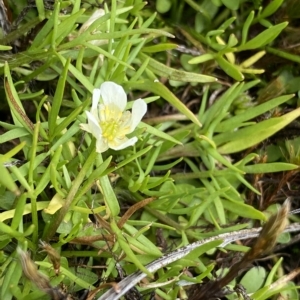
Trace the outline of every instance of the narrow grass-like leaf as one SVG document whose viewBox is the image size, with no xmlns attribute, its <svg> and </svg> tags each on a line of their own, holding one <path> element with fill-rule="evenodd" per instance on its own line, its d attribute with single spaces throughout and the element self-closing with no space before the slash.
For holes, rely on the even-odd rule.
<svg viewBox="0 0 300 300">
<path fill-rule="evenodd" d="M 285 59 L 290 60 L 295 62 L 300 63 L 300 56 L 298 55 L 292 54 L 286 51 L 279 50 L 271 47 L 268 47 L 267 45 L 266 50 L 269 54 L 270 53 L 274 54 Z"/>
<path fill-rule="evenodd" d="M 240 4 L 240 1 L 238 0 L 221 0 L 224 5 L 231 10 L 237 10 Z"/>
<path fill-rule="evenodd" d="M 243 84 L 236 83 L 230 87 L 214 104 L 214 105 L 210 106 L 204 113 L 201 121 L 205 124 L 203 129 L 206 131 L 215 118 L 218 116 L 220 111 L 224 111 L 226 112 L 229 108 L 234 99 L 238 96 L 240 92 L 243 87 Z"/>
<path fill-rule="evenodd" d="M 65 88 L 66 78 L 68 74 L 70 62 L 69 58 L 64 65 L 64 68 L 62 73 L 59 79 L 55 94 L 54 95 L 51 109 L 49 113 L 48 125 L 49 131 L 49 135 L 51 141 L 55 136 L 55 135 L 59 133 L 56 129 L 56 124 L 63 97 Z"/>
<path fill-rule="evenodd" d="M 51 161 L 49 167 L 50 165 L 50 179 L 53 186 L 56 191 L 59 192 L 59 190 L 57 180 L 57 173 L 56 175 L 57 170 L 57 166 L 61 157 L 62 150 L 63 146 L 61 144 L 56 150 L 52 156 Z"/>
<path fill-rule="evenodd" d="M 54 151 L 61 145 L 68 142 L 72 136 L 74 136 L 79 130 L 79 123 L 80 122 L 76 121 L 71 126 L 55 143 L 51 148 L 50 150 Z"/>
<path fill-rule="evenodd" d="M 77 12 L 73 14 L 72 14 L 65 20 L 61 22 L 58 26 L 58 35 L 56 41 L 56 45 L 59 45 L 71 32 L 73 28 L 74 30 L 74 26 L 77 20 L 85 11 L 86 10 L 82 9 Z"/>
<path fill-rule="evenodd" d="M 131 83 L 132 82 L 138 81 L 138 80 L 142 75 L 145 71 L 146 70 L 150 60 L 150 57 L 148 58 L 142 62 L 142 63 L 140 67 L 130 79 Z"/>
<path fill-rule="evenodd" d="M 216 60 L 219 65 L 227 75 L 238 81 L 240 81 L 244 80 L 244 76 L 240 71 L 237 66 L 227 61 L 224 57 L 220 56 L 215 58 L 217 59 Z"/>
<path fill-rule="evenodd" d="M 203 54 L 197 57 L 195 57 L 189 60 L 188 63 L 191 64 L 200 64 L 213 59 L 215 58 L 215 55 L 208 53 L 204 54 Z"/>
<path fill-rule="evenodd" d="M 1 37 L 0 44 L 5 45 L 11 44 L 15 41 L 19 39 L 25 35 L 31 30 L 37 26 L 42 21 L 38 18 L 40 17 L 35 17 L 31 20 L 27 20 L 29 21 L 27 22 L 22 23 L 22 26 L 19 26 L 17 30 L 14 30 L 8 34 Z M 6 59 L 4 56 L 4 60 L 7 60 L 7 56 Z M 23 53 L 22 53 L 23 55 L 25 54 Z"/>
<path fill-rule="evenodd" d="M 13 166 L 9 168 L 11 169 L 10 170 L 13 175 L 13 179 L 15 179 L 19 181 L 19 185 L 20 184 L 29 192 L 33 191 L 32 190 L 32 187 L 30 186 L 25 178 L 22 174 L 22 173 L 18 167 L 14 166 Z"/>
<path fill-rule="evenodd" d="M 255 23 L 262 19 L 266 18 L 274 14 L 281 6 L 284 1 L 285 0 L 274 0 L 270 2 L 263 10 L 254 20 L 253 23 Z"/>
<path fill-rule="evenodd" d="M 110 163 L 112 159 L 112 157 L 108 157 L 101 165 L 97 167 L 97 169 L 93 171 L 83 185 L 79 192 L 76 196 L 74 203 L 78 203 L 77 202 L 90 188 L 90 187 L 95 180 L 102 176 L 106 175 L 105 171 L 107 170 Z"/>
<path fill-rule="evenodd" d="M 20 264 L 17 260 L 13 261 L 9 264 L 1 285 L 1 293 L 0 298 L 9 300 L 12 299 L 12 294 L 10 291 L 9 286 L 13 285 L 17 285 L 18 281 L 19 281 L 22 274 L 22 270 Z"/>
<path fill-rule="evenodd" d="M 151 242 L 149 240 L 145 239 L 143 239 L 143 242 L 139 241 L 139 238 L 137 239 L 128 235 L 123 233 L 124 237 L 127 241 L 127 245 L 128 243 L 131 247 L 131 249 L 137 249 L 144 254 L 159 257 L 163 254 L 152 244 L 152 248 L 151 246 Z"/>
<path fill-rule="evenodd" d="M 42 1 L 36 1 L 36 7 L 38 11 L 39 18 L 42 22 L 45 18 L 45 11 L 44 2 Z"/>
<path fill-rule="evenodd" d="M 43 27 L 38 33 L 32 43 L 30 47 L 31 50 L 35 48 L 43 48 L 44 44 L 43 43 L 46 39 L 46 37 L 50 36 L 49 34 L 51 31 L 53 27 L 54 23 L 54 14 L 51 14 L 47 22 Z"/>
<path fill-rule="evenodd" d="M 248 127 L 247 128 L 243 128 L 235 132 L 217 135 L 214 139 L 217 145 L 224 144 L 217 149 L 221 153 L 226 154 L 238 152 L 251 147 L 255 145 L 269 137 L 284 127 L 295 119 L 300 116 L 300 108 L 293 111 L 282 116 L 269 119 Z"/>
<path fill-rule="evenodd" d="M 176 44 L 166 43 L 160 43 L 160 44 L 152 46 L 145 47 L 144 46 L 142 51 L 146 53 L 155 53 L 163 51 L 167 51 L 169 50 L 176 49 L 178 46 Z"/>
<path fill-rule="evenodd" d="M 0 163 L 0 175 L 1 173 L 0 180 L 0 184 L 2 185 L 12 192 L 16 195 L 18 196 L 21 193 L 18 187 L 12 178 L 10 173 L 8 172 L 7 168 L 4 167 L 3 163 Z"/>
<path fill-rule="evenodd" d="M 220 162 L 227 167 L 232 170 L 238 173 L 243 173 L 241 174 L 245 173 L 237 167 L 233 165 L 223 156 L 215 149 L 211 147 L 206 148 L 206 149 L 209 155 L 210 155 L 215 159 Z"/>
<path fill-rule="evenodd" d="M 180 158 L 171 163 L 163 165 L 159 164 L 161 165 L 155 164 L 157 165 L 153 166 L 153 171 L 163 171 L 172 169 L 173 167 L 180 163 L 183 159 L 184 158 Z"/>
<path fill-rule="evenodd" d="M 140 232 L 133 226 L 128 224 L 129 221 L 128 221 L 124 224 L 123 228 L 133 237 L 131 238 L 136 238 L 139 242 L 140 243 L 146 246 L 150 252 L 149 253 L 150 255 L 154 255 L 159 257 L 163 254 L 161 252 L 157 247 L 157 246 L 152 243 L 146 236 L 142 235 L 139 235 L 137 238 L 137 234 Z M 148 222 L 145 227 L 150 227 Z M 152 228 L 152 224 L 151 222 L 151 226 Z"/>
<path fill-rule="evenodd" d="M 121 248 L 125 253 L 130 261 L 135 264 L 137 268 L 138 268 L 143 272 L 147 274 L 148 276 L 153 277 L 153 276 L 141 263 L 131 249 L 129 245 L 127 240 L 124 237 L 122 232 L 118 227 L 114 220 L 111 223 L 111 228 L 116 235 L 117 236 L 117 240 Z"/>
<path fill-rule="evenodd" d="M 10 226 L 5 224 L 6 223 L 0 222 L 0 232 L 8 235 L 12 238 L 20 239 L 24 241 L 24 236 L 25 236 L 23 232 L 20 232 L 14 229 Z"/>
<path fill-rule="evenodd" d="M 278 269 L 279 269 L 283 261 L 283 257 L 280 257 L 273 267 L 272 268 L 266 279 L 265 284 L 267 286 L 271 284 L 272 284 L 272 283 L 277 276 Z"/>
<path fill-rule="evenodd" d="M 56 216 L 52 219 L 51 224 L 45 234 L 45 240 L 49 240 L 56 232 L 57 229 L 63 220 L 63 219 L 67 213 L 73 202 L 75 198 L 76 200 L 75 196 L 82 183 L 84 179 L 94 162 L 96 157 L 96 153 L 94 148 L 96 146 L 93 142 L 90 146 L 91 148 L 91 152 L 77 176 L 74 180 L 70 189 L 68 195 L 65 200 L 64 205 L 59 211 Z M 48 170 L 49 166 L 47 169 Z"/>
<path fill-rule="evenodd" d="M 42 176 L 39 181 L 34 191 L 34 197 L 36 197 L 41 194 L 49 183 L 50 181 L 50 165 L 49 165 L 46 170 L 47 171 L 44 171 Z"/>
<path fill-rule="evenodd" d="M 29 135 L 29 133 L 27 129 L 20 127 L 21 128 L 16 128 L 4 133 L 0 135 L 0 144 L 25 136 Z"/>
<path fill-rule="evenodd" d="M 12 47 L 11 46 L 1 45 L 0 46 L 0 51 L 7 51 L 12 49 Z"/>
<path fill-rule="evenodd" d="M 159 76 L 173 80 L 185 82 L 202 82 L 200 83 L 216 82 L 217 78 L 211 76 L 205 75 L 189 72 L 178 70 L 175 69 L 167 66 L 166 65 L 159 62 L 154 59 L 150 58 L 146 54 L 140 53 L 139 56 L 142 61 L 149 59 L 149 61 L 148 68 L 154 73 Z"/>
<path fill-rule="evenodd" d="M 264 46 L 268 44 L 274 40 L 288 24 L 288 22 L 283 22 L 267 29 L 249 41 L 242 45 L 237 48 L 238 51 L 242 51 L 256 49 Z"/>
<path fill-rule="evenodd" d="M 248 121 L 255 118 L 256 117 L 277 107 L 281 104 L 285 102 L 294 97 L 294 95 L 285 95 L 277 98 L 275 98 L 257 106 L 249 108 L 243 113 L 232 117 L 222 122 L 216 126 L 215 131 L 218 132 L 228 132 L 240 126 L 243 122 Z"/>
<path fill-rule="evenodd" d="M 101 189 L 101 193 L 103 194 L 104 201 L 106 205 L 107 209 L 107 213 L 113 217 L 116 217 L 120 212 L 120 208 L 119 203 L 116 197 L 115 193 L 112 188 L 110 181 L 107 175 L 104 175 L 99 178 L 100 185 Z"/>
<path fill-rule="evenodd" d="M 219 240 L 215 240 L 207 243 L 193 250 L 187 255 L 183 258 L 189 260 L 194 260 L 198 259 L 201 255 L 217 247 L 223 242 Z M 179 260 L 175 263 L 180 263 L 181 260 Z M 175 265 L 176 264 L 174 263 L 169 266 Z"/>
<path fill-rule="evenodd" d="M 132 161 L 136 159 L 145 154 L 153 148 L 153 146 L 149 146 L 145 148 L 143 148 L 139 151 L 138 152 L 131 155 L 127 158 L 123 160 L 115 167 L 111 168 L 107 168 L 107 170 L 102 174 L 104 175 L 108 174 L 117 170 L 128 164 Z"/>
<path fill-rule="evenodd" d="M 260 211 L 249 205 L 245 204 L 241 202 L 224 199 L 222 199 L 222 203 L 225 209 L 226 209 L 238 215 L 239 216 L 252 219 L 256 219 L 265 221 L 266 219 L 265 215 Z"/>
<path fill-rule="evenodd" d="M 250 174 L 255 174 L 270 173 L 288 171 L 294 170 L 298 168 L 299 168 L 299 166 L 294 164 L 284 163 L 283 163 L 277 162 L 279 163 L 275 163 L 257 164 L 240 167 L 245 173 Z"/>
<path fill-rule="evenodd" d="M 13 210 L 8 210 L 4 212 L 0 213 L 0 222 L 2 222 L 6 220 L 10 219 L 14 217 L 16 213 L 16 209 L 11 209 Z M 40 201 L 38 202 L 37 203 L 37 210 L 39 211 L 45 209 L 49 205 L 49 201 Z M 31 204 L 26 204 L 22 213 L 23 216 L 31 213 Z"/>
<path fill-rule="evenodd" d="M 141 128 L 146 128 L 147 133 L 149 133 L 159 137 L 163 139 L 171 142 L 175 144 L 182 145 L 182 143 L 166 133 L 162 131 L 157 129 L 154 127 L 147 124 L 143 122 L 139 122 L 141 123 L 136 127 Z"/>
<path fill-rule="evenodd" d="M 83 86 L 91 93 L 93 92 L 94 88 L 90 81 L 80 72 L 71 64 L 69 64 L 69 71 L 74 75 L 76 79 L 80 81 Z M 56 54 L 62 62 L 63 65 L 66 65 L 67 59 L 63 57 L 60 53 L 56 53 Z"/>
<path fill-rule="evenodd" d="M 10 72 L 8 63 L 6 62 L 4 67 L 5 71 L 5 90 L 9 105 L 12 112 L 12 114 L 14 121 L 16 125 L 20 125 L 25 128 L 31 133 L 33 133 L 34 127 L 33 123 L 31 121 L 26 114 L 24 109 L 18 96 L 18 94 L 14 86 Z"/>
<path fill-rule="evenodd" d="M 25 206 L 27 197 L 27 195 L 28 194 L 24 193 L 18 198 L 17 203 L 17 205 L 15 211 L 15 213 L 12 220 L 11 225 L 12 229 L 16 230 L 20 224 L 20 222 L 22 219 Z"/>
<path fill-rule="evenodd" d="M 180 100 L 166 87 L 162 84 L 158 82 L 153 82 L 149 80 L 144 80 L 146 81 L 132 83 L 132 82 L 125 84 L 129 87 L 146 91 L 150 91 L 160 96 L 165 99 L 182 113 L 189 119 L 193 122 L 200 127 L 202 126 L 198 119 Z"/>
<path fill-rule="evenodd" d="M 92 287 L 91 287 L 90 283 L 89 283 L 78 277 L 78 275 L 74 274 L 70 271 L 62 266 L 61 265 L 60 270 L 61 274 L 65 275 L 67 277 L 73 282 L 80 286 L 84 289 L 88 289 L 89 290 L 94 288 Z M 53 265 L 51 263 L 44 261 L 36 261 L 35 263 L 40 266 L 44 267 L 44 268 L 49 270 L 49 269 L 53 268 Z"/>
<path fill-rule="evenodd" d="M 201 216 L 208 208 L 214 200 L 217 197 L 221 195 L 229 189 L 227 188 L 225 188 L 218 191 L 212 193 L 200 204 L 196 206 L 189 208 L 191 211 L 191 215 L 189 219 L 188 223 L 185 227 L 186 229 L 196 225 L 196 224 L 199 220 Z"/>
<path fill-rule="evenodd" d="M 87 105 L 89 102 L 90 101 L 85 101 L 82 105 L 76 108 L 64 119 L 56 126 L 56 131 L 55 135 L 60 134 L 63 130 L 67 129 L 67 128 L 76 118 L 82 111 Z"/>
<path fill-rule="evenodd" d="M 53 29 L 51 35 L 50 34 L 51 40 L 51 46 L 54 50 L 56 47 L 55 40 L 56 40 L 58 32 L 58 26 L 60 22 L 59 18 L 59 14 L 61 5 L 61 2 L 55 2 L 53 12 L 54 18 Z"/>
</svg>

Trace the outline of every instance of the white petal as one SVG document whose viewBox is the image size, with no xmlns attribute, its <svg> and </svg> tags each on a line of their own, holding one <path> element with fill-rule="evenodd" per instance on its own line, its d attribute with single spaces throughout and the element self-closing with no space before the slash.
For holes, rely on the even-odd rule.
<svg viewBox="0 0 300 300">
<path fill-rule="evenodd" d="M 104 141 L 102 138 L 98 138 L 100 139 L 97 139 L 96 144 L 96 152 L 101 153 L 102 153 L 108 149 L 109 148 L 107 143 L 105 142 Z"/>
<path fill-rule="evenodd" d="M 88 126 L 90 130 L 90 131 L 97 140 L 102 134 L 102 130 L 97 119 L 96 119 L 94 115 L 87 111 L 86 112 L 88 120 Z"/>
<path fill-rule="evenodd" d="M 90 133 L 91 133 L 91 132 L 90 128 L 88 124 L 79 124 L 79 125 L 81 129 Z"/>
<path fill-rule="evenodd" d="M 115 105 L 123 112 L 125 108 L 127 103 L 127 96 L 123 88 L 119 85 L 113 82 L 108 81 L 103 83 L 102 84 L 100 88 L 104 105 L 114 104 Z"/>
<path fill-rule="evenodd" d="M 131 133 L 136 127 L 138 125 L 145 114 L 147 110 L 147 105 L 144 100 L 140 99 L 134 101 L 132 108 L 132 117 L 130 129 L 129 133 Z"/>
<path fill-rule="evenodd" d="M 79 31 L 79 34 L 83 32 L 90 26 L 92 26 L 90 25 L 96 21 L 96 20 L 105 15 L 105 11 L 102 9 L 97 9 L 90 17 L 81 27 Z"/>
<path fill-rule="evenodd" d="M 137 137 L 134 137 L 130 139 L 125 138 L 121 141 L 125 141 L 123 142 L 116 146 L 117 145 L 111 146 L 109 147 L 112 149 L 117 150 L 121 150 L 130 146 L 133 146 L 137 141 L 138 140 Z"/>
<path fill-rule="evenodd" d="M 98 105 L 100 98 L 100 93 L 101 93 L 100 89 L 94 89 L 93 92 L 92 100 L 92 104 L 91 113 L 94 115 L 98 115 Z"/>
</svg>

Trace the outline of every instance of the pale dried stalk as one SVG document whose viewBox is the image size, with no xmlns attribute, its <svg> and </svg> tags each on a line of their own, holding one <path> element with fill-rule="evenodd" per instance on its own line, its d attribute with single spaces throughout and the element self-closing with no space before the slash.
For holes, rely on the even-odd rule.
<svg viewBox="0 0 300 300">
<path fill-rule="evenodd" d="M 167 254 L 147 265 L 146 268 L 152 273 L 186 256 L 192 251 L 197 248 L 210 242 L 217 240 L 223 240 L 223 243 L 219 246 L 220 248 L 224 247 L 230 243 L 238 240 L 242 240 L 257 237 L 262 229 L 262 227 L 259 228 L 247 229 L 222 234 L 199 241 L 193 243 L 187 246 L 178 249 L 172 252 Z M 137 271 L 124 279 L 118 283 L 119 291 L 117 292 L 113 289 L 109 290 L 99 298 L 96 300 L 118 300 L 139 282 L 148 275 L 140 271 Z M 282 232 L 295 232 L 300 231 L 300 223 L 295 223 L 289 226 Z"/>
</svg>

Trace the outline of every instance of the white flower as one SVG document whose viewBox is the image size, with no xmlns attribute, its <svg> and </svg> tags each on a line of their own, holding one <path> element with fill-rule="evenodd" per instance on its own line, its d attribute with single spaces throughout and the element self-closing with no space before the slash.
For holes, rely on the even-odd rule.
<svg viewBox="0 0 300 300">
<path fill-rule="evenodd" d="M 78 32 L 77 36 L 79 36 L 83 33 L 96 21 L 100 18 L 105 15 L 105 11 L 102 9 L 97 9 L 90 17 L 86 22 L 82 24 L 82 25 Z M 99 39 L 95 40 L 90 40 L 89 43 L 90 43 L 97 46 L 103 45 L 108 43 L 108 40 L 106 39 L 104 40 Z M 101 33 L 101 31 L 96 28 L 90 33 L 93 34 Z M 101 25 L 100 23 L 99 27 Z"/>
<path fill-rule="evenodd" d="M 88 29 L 94 22 L 100 18 L 105 15 L 105 11 L 102 9 L 97 9 L 90 17 L 81 27 L 79 31 L 79 35 Z"/>
<path fill-rule="evenodd" d="M 140 99 L 134 101 L 132 108 L 132 114 L 128 111 L 124 111 L 127 103 L 127 97 L 123 88 L 113 82 L 104 82 L 99 89 L 94 89 L 92 100 L 92 107 L 90 112 L 86 111 L 88 120 L 88 124 L 80 124 L 80 128 L 92 134 L 96 139 L 96 151 L 100 153 L 104 152 L 109 148 L 116 150 L 120 150 L 133 145 L 137 142 L 137 137 L 127 138 L 126 135 L 134 131 L 134 130 L 141 120 L 147 110 L 147 105 L 144 100 Z"/>
</svg>

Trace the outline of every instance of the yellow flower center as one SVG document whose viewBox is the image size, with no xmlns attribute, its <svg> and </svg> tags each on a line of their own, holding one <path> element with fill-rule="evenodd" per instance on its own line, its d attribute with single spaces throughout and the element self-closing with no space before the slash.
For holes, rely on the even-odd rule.
<svg viewBox="0 0 300 300">
<path fill-rule="evenodd" d="M 107 139 L 108 143 L 111 143 L 118 139 L 120 140 L 125 138 L 125 135 L 129 133 L 130 127 L 131 114 L 128 110 L 123 113 L 114 103 L 109 105 L 100 105 L 99 113 L 100 117 L 100 122 L 99 124 L 102 130 L 102 134 L 103 138 Z"/>
</svg>

